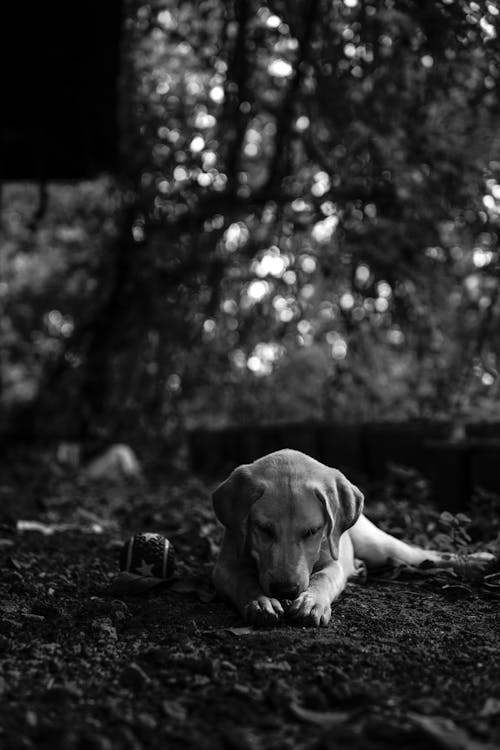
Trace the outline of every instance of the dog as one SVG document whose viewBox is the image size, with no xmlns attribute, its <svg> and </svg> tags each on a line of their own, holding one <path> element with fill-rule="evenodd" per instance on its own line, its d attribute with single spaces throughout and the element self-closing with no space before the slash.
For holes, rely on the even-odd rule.
<svg viewBox="0 0 500 750">
<path fill-rule="evenodd" d="M 412 546 L 379 529 L 362 513 L 364 498 L 362 492 L 341 473 L 298 451 L 286 449 L 266 455 L 250 464 L 239 466 L 212 494 L 215 515 L 225 528 L 223 541 L 213 574 L 214 585 L 219 594 L 230 599 L 247 622 L 256 626 L 278 624 L 286 616 L 302 626 L 327 626 L 330 620 L 332 602 L 341 594 L 348 580 L 358 575 L 360 560 L 368 567 L 380 567 L 389 563 L 416 566 L 426 563 L 441 567 L 452 567 L 458 563 L 456 555 Z M 495 557 L 485 552 L 468 555 L 471 565 L 482 567 Z"/>
</svg>

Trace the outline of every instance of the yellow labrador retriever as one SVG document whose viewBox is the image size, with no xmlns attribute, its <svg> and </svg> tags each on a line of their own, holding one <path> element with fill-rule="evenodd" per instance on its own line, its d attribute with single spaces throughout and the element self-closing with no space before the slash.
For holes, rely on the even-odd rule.
<svg viewBox="0 0 500 750">
<path fill-rule="evenodd" d="M 414 547 L 380 530 L 362 514 L 363 494 L 340 471 L 326 466 L 301 452 L 286 449 L 275 452 L 235 469 L 212 495 L 215 514 L 226 529 L 220 553 L 214 569 L 214 584 L 219 593 L 229 598 L 248 622 L 258 625 L 277 623 L 286 613 L 301 625 L 326 626 L 331 618 L 331 604 L 343 590 L 348 579 L 356 575 L 356 561 L 361 560 L 369 567 L 381 566 L 389 561 L 417 566 L 426 561 L 448 567 L 456 564 L 456 557 L 450 554 Z M 493 557 L 487 553 L 471 555 L 473 563 L 482 565 Z"/>
</svg>

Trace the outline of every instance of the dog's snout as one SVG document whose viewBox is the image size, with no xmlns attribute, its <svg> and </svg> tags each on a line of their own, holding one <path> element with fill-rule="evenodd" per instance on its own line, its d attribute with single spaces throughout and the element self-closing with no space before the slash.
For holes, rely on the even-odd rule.
<svg viewBox="0 0 500 750">
<path fill-rule="evenodd" d="M 295 599 L 299 591 L 299 586 L 286 583 L 277 582 L 270 584 L 269 588 L 271 596 L 279 600 L 283 600 L 287 599 L 291 600 Z"/>
</svg>

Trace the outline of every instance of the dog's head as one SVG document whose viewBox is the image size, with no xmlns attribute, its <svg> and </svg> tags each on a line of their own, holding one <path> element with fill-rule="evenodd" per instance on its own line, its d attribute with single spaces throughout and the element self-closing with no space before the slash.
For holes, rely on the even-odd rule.
<svg viewBox="0 0 500 750">
<path fill-rule="evenodd" d="M 338 560 L 340 536 L 354 524 L 362 511 L 363 495 L 340 471 L 328 467 L 297 451 L 283 450 L 264 457 L 251 464 L 238 467 L 213 493 L 215 514 L 234 538 L 241 556 L 253 559 L 256 564 L 259 582 L 265 594 L 281 599 L 292 599 L 307 588 L 315 565 L 329 556 Z"/>
</svg>

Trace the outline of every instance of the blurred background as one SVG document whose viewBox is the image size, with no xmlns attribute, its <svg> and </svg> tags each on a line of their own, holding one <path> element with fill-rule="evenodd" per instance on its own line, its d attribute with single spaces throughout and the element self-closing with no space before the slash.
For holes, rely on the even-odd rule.
<svg viewBox="0 0 500 750">
<path fill-rule="evenodd" d="M 138 446 L 180 447 L 188 430 L 313 422 L 323 424 L 437 419 L 450 424 L 500 420 L 499 313 L 500 133 L 498 3 L 460 0 L 171 0 L 91 2 L 82 6 L 78 19 L 60 2 L 3 10 L 2 67 L 7 100 L 0 130 L 2 190 L 0 252 L 0 415 L 4 437 L 125 442 Z"/>
</svg>

